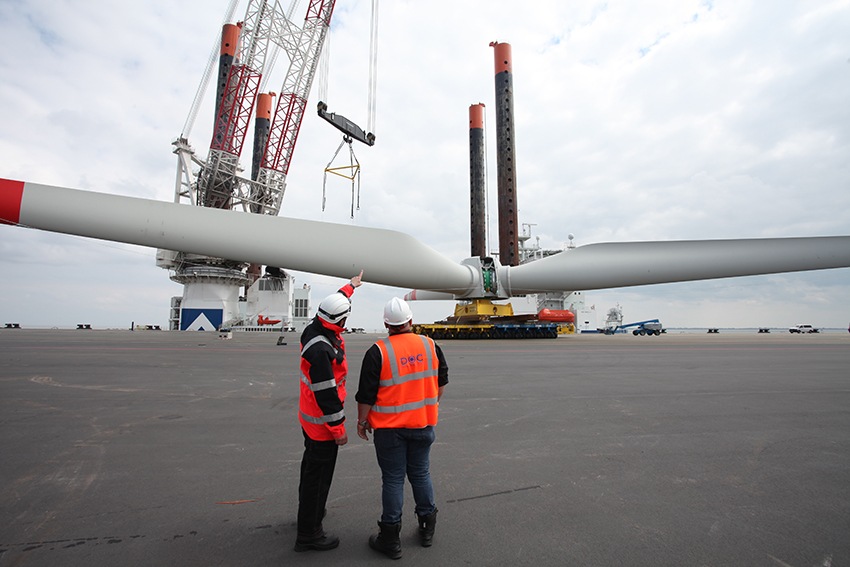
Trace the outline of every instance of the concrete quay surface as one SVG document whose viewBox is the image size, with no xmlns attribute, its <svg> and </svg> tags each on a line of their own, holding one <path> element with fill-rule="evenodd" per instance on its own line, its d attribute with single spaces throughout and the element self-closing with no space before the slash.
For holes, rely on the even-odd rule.
<svg viewBox="0 0 850 567">
<path fill-rule="evenodd" d="M 850 565 L 850 334 L 752 334 L 671 334 L 655 337 L 581 335 L 539 340 L 441 341 L 450 367 L 450 382 L 442 401 L 431 467 L 439 513 L 433 548 L 417 545 L 411 490 L 406 493 L 401 565 L 729 566 L 797 567 Z M 341 449 L 324 527 L 341 537 L 340 547 L 330 552 L 293 552 L 298 478 L 303 443 L 297 419 L 299 363 L 298 337 L 279 347 L 274 334 L 234 333 L 231 341 L 206 333 L 0 329 L 0 566 L 91 566 L 373 565 L 392 562 L 367 547 L 380 513 L 380 476 L 372 445 L 355 436 L 355 395 L 362 354 L 380 335 L 345 335 L 350 367 L 347 404 L 349 443 Z"/>
</svg>

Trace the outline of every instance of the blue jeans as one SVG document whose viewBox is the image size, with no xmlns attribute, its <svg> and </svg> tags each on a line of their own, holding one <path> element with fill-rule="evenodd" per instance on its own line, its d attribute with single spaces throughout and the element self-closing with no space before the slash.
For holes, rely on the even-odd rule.
<svg viewBox="0 0 850 567">
<path fill-rule="evenodd" d="M 383 510 L 381 521 L 387 523 L 397 523 L 401 521 L 404 493 L 404 480 L 406 475 L 411 484 L 416 505 L 415 510 L 418 515 L 429 515 L 437 509 L 434 503 L 433 490 L 429 469 L 430 448 L 435 438 L 434 428 L 430 426 L 422 429 L 374 429 L 374 443 L 378 462 L 382 472 L 382 502 Z"/>
</svg>

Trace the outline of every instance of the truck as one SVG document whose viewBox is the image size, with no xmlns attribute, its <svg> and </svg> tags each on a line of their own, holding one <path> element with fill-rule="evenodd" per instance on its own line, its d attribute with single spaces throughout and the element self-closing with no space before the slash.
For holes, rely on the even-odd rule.
<svg viewBox="0 0 850 567">
<path fill-rule="evenodd" d="M 632 334 L 636 336 L 658 336 L 666 332 L 662 325 L 658 319 L 649 320 L 622 325 L 608 326 L 601 331 L 607 335 L 612 335 L 618 332 L 626 332 L 626 329 L 632 329 Z"/>
<path fill-rule="evenodd" d="M 646 322 L 641 324 L 636 328 L 632 332 L 633 335 L 638 336 L 638 335 L 642 336 L 647 335 L 651 336 L 653 335 L 658 336 L 661 334 L 666 332 L 661 323 L 656 321 L 651 322 Z"/>
<path fill-rule="evenodd" d="M 818 333 L 819 329 L 812 327 L 812 325 L 804 324 L 800 324 L 793 327 L 789 328 L 789 332 L 793 334 Z"/>
</svg>

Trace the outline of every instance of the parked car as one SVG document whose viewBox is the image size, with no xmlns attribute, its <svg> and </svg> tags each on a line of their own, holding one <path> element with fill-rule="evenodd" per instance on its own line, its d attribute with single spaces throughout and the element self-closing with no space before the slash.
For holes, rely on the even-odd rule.
<svg viewBox="0 0 850 567">
<path fill-rule="evenodd" d="M 791 333 L 818 333 L 819 329 L 815 328 L 810 325 L 806 324 L 801 324 L 790 328 L 789 331 Z"/>
</svg>

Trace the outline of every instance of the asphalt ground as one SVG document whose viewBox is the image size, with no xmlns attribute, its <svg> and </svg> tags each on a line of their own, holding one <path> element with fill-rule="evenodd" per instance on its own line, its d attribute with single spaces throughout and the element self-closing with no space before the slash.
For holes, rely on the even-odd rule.
<svg viewBox="0 0 850 567">
<path fill-rule="evenodd" d="M 450 383 L 443 398 L 431 468 L 439 512 L 433 548 L 417 545 L 411 492 L 406 492 L 402 565 L 761 566 L 850 566 L 850 335 L 672 334 L 656 337 L 583 335 L 541 340 L 441 341 L 450 367 Z M 298 339 L 277 347 L 274 334 L 236 334 L 228 341 L 210 333 L 25 330 L 0 330 L 0 566 L 55 566 L 374 565 L 392 561 L 367 547 L 380 513 L 380 477 L 372 445 L 356 437 L 354 396 L 361 357 L 378 335 L 346 335 L 351 374 L 347 407 L 350 442 L 341 449 L 324 527 L 340 536 L 340 548 L 327 552 L 294 553 L 298 476 L 303 443 L 297 419 Z"/>
</svg>

